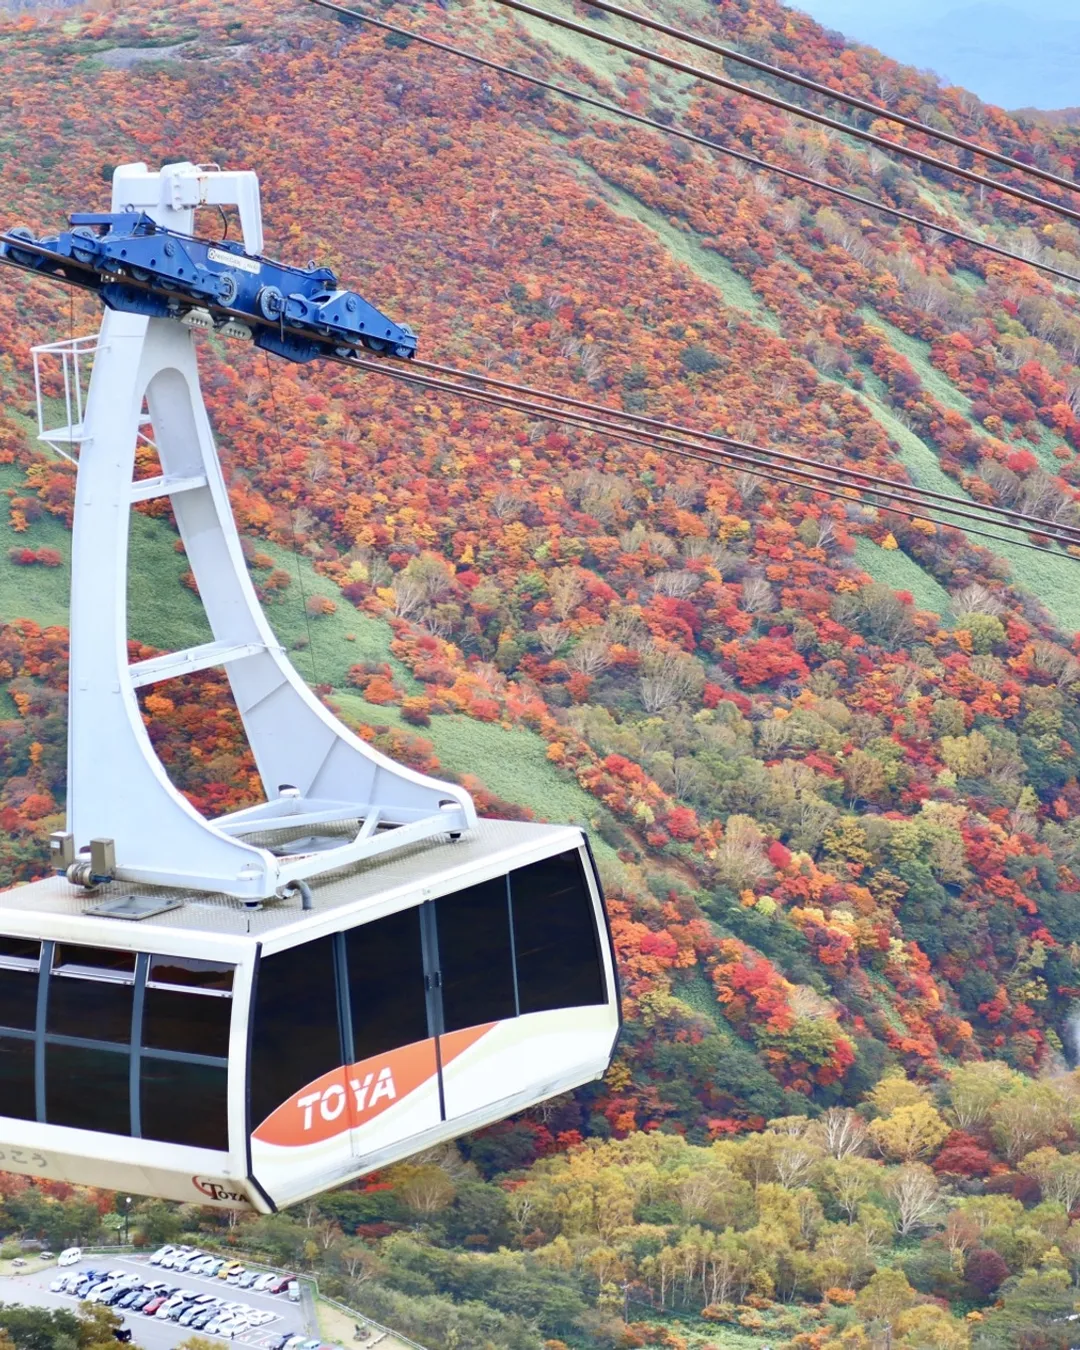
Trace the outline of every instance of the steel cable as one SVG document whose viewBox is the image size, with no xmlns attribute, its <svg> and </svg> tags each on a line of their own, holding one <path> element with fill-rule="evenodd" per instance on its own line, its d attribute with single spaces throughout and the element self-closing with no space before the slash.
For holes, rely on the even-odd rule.
<svg viewBox="0 0 1080 1350">
<path fill-rule="evenodd" d="M 1009 195 L 1039 209 L 1046 210 L 1080 223 L 1080 211 L 1028 192 L 1022 189 L 953 164 L 928 153 L 861 129 L 707 70 L 596 29 L 520 0 L 496 0 L 499 4 L 686 75 L 816 123 L 837 132 L 912 159 L 980 186 Z"/>
<path fill-rule="evenodd" d="M 806 89 L 831 100 L 871 114 L 876 118 L 887 120 L 919 133 L 1069 191 L 1080 192 L 1080 184 L 948 131 L 937 129 L 921 121 L 845 91 L 839 91 L 817 81 L 751 56 L 701 35 L 666 24 L 641 12 L 627 9 L 609 0 L 588 0 L 590 7 L 607 12 L 639 25 Z"/>
<path fill-rule="evenodd" d="M 832 195 L 869 210 L 874 210 L 981 250 L 1079 285 L 1080 276 L 1043 262 L 1030 259 L 1001 246 L 877 199 L 870 198 L 679 127 L 658 121 L 624 107 L 540 78 L 467 50 L 327 0 L 309 0 L 317 6 L 355 19 L 359 22 L 409 39 L 421 45 L 462 59 L 544 90 L 649 128 L 657 132 L 732 158 L 748 165 Z"/>
</svg>

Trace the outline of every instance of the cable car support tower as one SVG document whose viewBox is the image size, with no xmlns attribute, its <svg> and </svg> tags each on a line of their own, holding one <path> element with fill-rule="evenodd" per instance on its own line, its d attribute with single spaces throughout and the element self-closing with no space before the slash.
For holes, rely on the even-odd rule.
<svg viewBox="0 0 1080 1350">
<path fill-rule="evenodd" d="M 325 708 L 296 671 L 270 628 L 247 572 L 202 394 L 192 328 L 212 326 L 205 310 L 188 308 L 181 318 L 106 308 L 95 347 L 82 338 L 34 350 L 36 366 L 49 355 L 63 358 L 69 423 L 52 431 L 45 427 L 38 379 L 41 438 L 58 450 L 79 447 L 72 556 L 67 832 L 52 838 L 53 862 L 72 881 L 87 886 L 110 880 L 231 895 L 253 905 L 294 892 L 306 897 L 308 879 L 436 835 L 459 836 L 477 823 L 473 802 L 465 790 L 395 763 L 348 730 Z M 212 667 L 224 667 L 263 784 L 264 803 L 211 819 L 200 815 L 171 781 L 151 744 L 136 696 L 140 688 Z M 128 522 L 132 503 L 167 497 L 212 631 L 212 641 L 130 664 L 128 657 Z M 209 249 L 245 282 L 264 243 L 257 175 L 179 163 L 151 172 L 142 163 L 120 166 L 113 177 L 112 214 L 132 213 L 180 236 L 193 236 L 196 207 L 237 206 L 245 249 Z M 135 451 L 149 419 L 162 472 L 154 478 L 134 480 Z M 254 840 L 266 831 L 309 829 L 283 857 Z M 259 295 L 263 310 L 303 300 L 265 285 Z M 304 852 L 303 846 L 324 831 L 342 836 L 339 845 Z M 94 364 L 83 408 L 79 365 L 90 354 Z M 275 330 L 267 326 L 255 339 L 274 351 Z M 343 304 L 366 303 L 347 292 L 332 292 Z M 221 298 L 236 304 L 234 282 Z M 167 254 L 174 241 L 154 235 Z"/>
</svg>

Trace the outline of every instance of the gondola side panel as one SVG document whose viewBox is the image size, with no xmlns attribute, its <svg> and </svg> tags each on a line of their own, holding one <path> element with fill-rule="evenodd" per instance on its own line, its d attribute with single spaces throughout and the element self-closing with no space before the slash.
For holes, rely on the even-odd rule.
<svg viewBox="0 0 1080 1350">
<path fill-rule="evenodd" d="M 408 1141 L 440 1125 L 441 1103 L 435 1039 L 427 1039 L 340 1068 L 320 1076 L 294 1093 L 253 1130 L 251 1143 L 252 1169 L 260 1184 L 274 1197 L 294 1194 L 299 1177 L 338 1178 L 363 1170 L 359 1158 L 383 1151 L 407 1152 Z"/>
</svg>

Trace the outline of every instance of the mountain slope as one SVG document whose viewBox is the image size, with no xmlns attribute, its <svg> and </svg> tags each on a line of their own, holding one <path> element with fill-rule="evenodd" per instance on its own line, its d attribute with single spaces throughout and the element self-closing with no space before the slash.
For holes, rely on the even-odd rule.
<svg viewBox="0 0 1080 1350">
<path fill-rule="evenodd" d="M 207 398 L 257 579 L 308 676 L 300 587 L 281 581 L 294 567 L 337 608 L 312 620 L 315 684 L 396 754 L 447 766 L 540 815 L 585 817 L 602 843 L 630 1025 L 610 1079 L 559 1109 L 559 1133 L 625 1137 L 661 1129 L 700 1145 L 766 1120 L 859 1101 L 890 1064 L 927 1081 L 984 1056 L 1033 1072 L 1060 1065 L 1080 976 L 1080 739 L 1077 564 L 735 474 L 708 472 L 592 435 L 318 366 L 303 370 L 216 342 L 203 348 Z M 1021 509 L 1074 511 L 1080 477 L 1080 320 L 1075 292 L 1036 273 L 777 181 L 307 8 L 184 2 L 165 8 L 29 14 L 0 27 L 7 79 L 0 91 L 0 220 L 49 229 L 69 210 L 104 206 L 110 168 L 119 161 L 212 160 L 260 171 L 270 255 L 326 261 L 388 313 L 416 327 L 426 356 Z M 64 632 L 16 621 L 61 622 L 63 553 L 72 475 L 32 446 L 26 345 L 88 328 L 93 309 L 14 273 L 0 277 L 0 488 L 9 498 L 0 575 L 0 671 L 11 697 L 0 726 L 0 811 L 9 875 L 31 875 L 63 798 Z M 478 5 L 450 10 L 394 6 L 394 16 L 761 153 L 1077 270 L 1078 231 L 750 105 Z M 761 0 L 657 8 L 818 78 L 833 77 L 1062 171 L 1076 171 L 1072 132 L 1022 124 L 863 49 L 849 49 L 798 14 Z M 222 679 L 208 674 L 147 706 L 156 745 L 200 805 L 243 801 L 254 788 Z M 161 590 L 135 636 L 166 645 L 196 608 L 163 520 L 135 526 Z M 503 1157 L 528 1162 L 538 1122 L 511 1126 Z M 528 756 L 521 792 L 499 760 Z"/>
</svg>

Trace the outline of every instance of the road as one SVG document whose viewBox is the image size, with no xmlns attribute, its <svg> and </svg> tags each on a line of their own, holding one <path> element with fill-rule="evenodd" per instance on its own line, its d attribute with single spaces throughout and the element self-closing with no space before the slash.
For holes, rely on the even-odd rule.
<svg viewBox="0 0 1080 1350">
<path fill-rule="evenodd" d="M 158 1279 L 167 1280 L 169 1285 L 202 1293 L 212 1293 L 228 1301 L 242 1302 L 253 1308 L 267 1308 L 275 1314 L 275 1321 L 253 1329 L 231 1342 L 215 1337 L 223 1345 L 230 1344 L 264 1350 L 268 1343 L 288 1331 L 308 1335 L 302 1305 L 291 1303 L 286 1296 L 274 1296 L 247 1289 L 239 1289 L 222 1281 L 159 1269 L 151 1265 L 146 1257 L 131 1257 L 108 1254 L 88 1257 L 64 1273 L 90 1268 L 131 1271 L 147 1282 Z M 60 1272 L 53 1264 L 36 1272 L 17 1276 L 0 1276 L 0 1302 L 74 1310 L 78 1305 L 73 1298 L 50 1291 L 49 1284 Z M 133 1340 L 145 1350 L 170 1350 L 194 1334 L 207 1335 L 168 1321 L 116 1309 L 133 1333 Z"/>
</svg>

